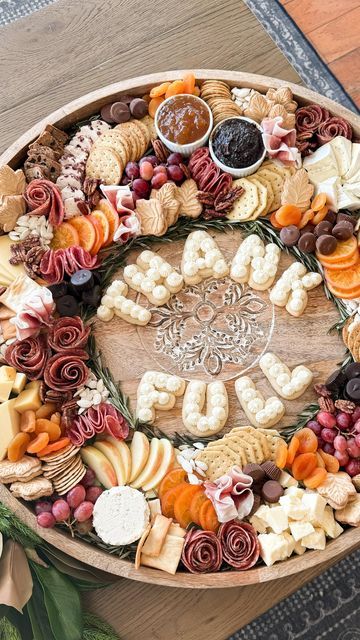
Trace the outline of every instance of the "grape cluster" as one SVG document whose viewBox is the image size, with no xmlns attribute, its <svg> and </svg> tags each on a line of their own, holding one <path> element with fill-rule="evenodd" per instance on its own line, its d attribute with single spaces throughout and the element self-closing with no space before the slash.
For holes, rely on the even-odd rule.
<svg viewBox="0 0 360 640">
<path fill-rule="evenodd" d="M 312 430 L 316 435 L 318 439 L 318 445 L 324 452 L 335 456 L 338 460 L 340 464 L 350 476 L 354 476 L 360 473 L 360 406 L 357 406 L 352 414 L 337 410 L 336 414 L 325 411 L 319 411 L 315 419 L 309 421 L 306 426 Z"/>
<path fill-rule="evenodd" d="M 159 189 L 169 181 L 179 184 L 184 180 L 185 176 L 184 172 L 180 165 L 182 164 L 184 160 L 180 153 L 173 153 L 168 156 L 166 164 L 160 163 L 155 155 L 144 156 L 139 162 L 128 162 L 125 168 L 125 175 L 122 180 L 122 185 L 128 185 L 132 190 L 132 194 L 134 202 L 138 199 L 145 199 L 149 198 L 152 189 Z"/>
<path fill-rule="evenodd" d="M 56 523 L 64 522 L 74 524 L 78 533 L 85 534 L 91 531 L 92 527 L 92 517 L 94 504 L 103 491 L 102 488 L 94 484 L 96 476 L 92 470 L 88 468 L 85 475 L 79 484 L 70 489 L 65 497 L 59 497 L 55 494 L 48 500 L 40 500 L 35 503 L 35 510 L 38 525 L 45 528 L 53 528 Z"/>
</svg>

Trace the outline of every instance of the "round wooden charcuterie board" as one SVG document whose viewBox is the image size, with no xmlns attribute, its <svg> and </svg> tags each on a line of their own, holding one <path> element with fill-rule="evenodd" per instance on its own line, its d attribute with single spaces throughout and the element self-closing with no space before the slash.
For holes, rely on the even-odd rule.
<svg viewBox="0 0 360 640">
<path fill-rule="evenodd" d="M 309 292 L 309 302 L 304 314 L 297 318 L 290 316 L 286 311 L 271 304 L 268 292 L 253 291 L 245 285 L 238 285 L 226 277 L 221 280 L 209 281 L 187 287 L 153 312 L 150 324 L 146 328 L 127 324 L 117 317 L 109 324 L 95 321 L 95 337 L 104 363 L 111 371 L 134 407 L 137 386 L 143 373 L 148 370 L 167 371 L 187 379 L 198 379 L 210 382 L 217 378 L 225 383 L 229 397 L 229 418 L 226 430 L 248 423 L 235 394 L 234 384 L 236 377 L 249 373 L 265 397 L 272 395 L 270 384 L 264 379 L 257 362 L 266 349 L 275 352 L 291 369 L 298 364 L 310 365 L 316 379 L 324 380 L 344 357 L 344 345 L 337 333 L 328 334 L 328 330 L 338 319 L 338 312 L 321 287 Z M 231 587 L 268 581 L 299 572 L 332 559 L 339 559 L 360 546 L 360 529 L 350 528 L 336 540 L 328 542 L 324 551 L 308 551 L 304 556 L 294 557 L 270 567 L 258 566 L 245 572 L 225 572 L 201 575 L 179 572 L 173 576 L 148 568 L 135 569 L 132 563 L 116 557 L 58 531 L 38 527 L 33 513 L 4 487 L 0 485 L 0 499 L 44 539 L 69 554 L 88 564 L 117 575 L 145 582 L 177 587 L 194 588 Z M 24 159 L 27 147 L 48 123 L 65 128 L 90 116 L 121 93 L 128 92 L 141 96 L 159 82 L 176 79 L 181 72 L 175 71 L 130 79 L 104 87 L 72 102 L 46 117 L 17 140 L 0 158 L 0 162 L 17 168 Z M 280 87 L 284 82 L 270 77 L 217 70 L 194 70 L 197 79 L 222 79 L 233 86 L 244 85 L 266 93 L 268 87 Z M 334 102 L 304 88 L 287 83 L 299 104 L 316 102 L 349 121 L 358 138 L 360 134 L 360 118 Z M 285 401 L 286 415 L 276 427 L 282 428 L 292 424 L 304 407 L 314 401 L 316 397 L 311 387 L 298 400 Z M 159 414 L 156 425 L 167 434 L 183 430 L 180 398 L 172 411 Z M 152 248 L 175 267 L 179 268 L 185 240 L 178 240 L 170 243 L 154 244 Z M 211 232 L 228 261 L 235 255 L 241 236 L 239 231 L 231 230 L 224 233 Z M 292 259 L 283 253 L 280 262 L 279 275 L 288 267 Z M 128 261 L 137 256 L 138 251 L 128 254 Z"/>
</svg>

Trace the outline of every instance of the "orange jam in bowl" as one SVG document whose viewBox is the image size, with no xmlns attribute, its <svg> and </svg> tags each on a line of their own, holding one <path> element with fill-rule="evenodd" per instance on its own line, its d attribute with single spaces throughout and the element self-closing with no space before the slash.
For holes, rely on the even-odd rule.
<svg viewBox="0 0 360 640">
<path fill-rule="evenodd" d="M 208 105 L 200 98 L 189 94 L 180 94 L 169 98 L 162 103 L 158 108 L 155 119 L 155 125 L 160 139 L 170 148 L 187 146 L 191 147 L 195 143 L 201 141 L 201 145 L 205 143 L 210 133 L 212 126 L 212 115 Z"/>
</svg>

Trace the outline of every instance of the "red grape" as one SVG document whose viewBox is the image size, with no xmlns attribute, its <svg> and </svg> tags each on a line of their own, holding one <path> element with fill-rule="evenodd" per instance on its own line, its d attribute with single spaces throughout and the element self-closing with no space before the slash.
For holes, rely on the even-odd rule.
<svg viewBox="0 0 360 640">
<path fill-rule="evenodd" d="M 315 434 L 315 435 L 320 436 L 322 428 L 320 424 L 315 420 L 310 420 L 307 424 L 306 426 L 312 430 Z"/>
<path fill-rule="evenodd" d="M 336 450 L 340 452 L 346 452 L 347 448 L 347 442 L 346 438 L 342 435 L 337 435 L 334 440 L 333 444 Z"/>
<path fill-rule="evenodd" d="M 348 463 L 345 468 L 346 472 L 352 477 L 356 475 L 360 474 L 360 460 L 356 459 L 351 459 Z"/>
<path fill-rule="evenodd" d="M 320 437 L 317 438 L 318 442 L 318 449 L 323 449 L 325 444 L 324 440 Z"/>
<path fill-rule="evenodd" d="M 354 424 L 353 429 L 354 427 L 355 432 L 360 433 L 360 419 L 358 419 Z"/>
<path fill-rule="evenodd" d="M 92 529 L 93 527 L 93 523 L 92 518 L 90 518 L 82 522 L 78 522 L 74 525 L 79 534 L 84 535 L 88 534 Z"/>
<path fill-rule="evenodd" d="M 70 515 L 70 507 L 68 503 L 68 502 L 63 499 L 58 499 L 60 500 L 55 501 L 53 505 L 52 506 L 52 513 L 56 521 L 58 522 L 66 520 Z"/>
<path fill-rule="evenodd" d="M 37 521 L 38 525 L 44 528 L 53 528 L 56 522 L 54 517 L 51 513 L 47 512 L 43 512 L 39 514 L 38 514 L 36 520 L 37 518 Z"/>
<path fill-rule="evenodd" d="M 360 434 L 358 433 L 355 437 L 355 441 L 356 445 L 360 447 Z"/>
<path fill-rule="evenodd" d="M 349 438 L 347 442 L 347 451 L 352 458 L 359 458 L 360 456 L 360 447 L 358 447 L 356 443 L 355 438 Z"/>
<path fill-rule="evenodd" d="M 126 186 L 130 184 L 131 182 L 131 180 L 125 175 L 124 175 L 121 180 L 121 184 L 122 186 Z"/>
<path fill-rule="evenodd" d="M 80 503 L 84 501 L 86 493 L 86 490 L 83 484 L 78 484 L 69 491 L 66 498 L 68 504 L 72 509 L 76 509 L 79 505 Z"/>
<path fill-rule="evenodd" d="M 153 167 L 151 163 L 147 161 L 144 161 L 140 166 L 140 177 L 145 180 L 149 181 L 152 179 L 154 171 Z"/>
<path fill-rule="evenodd" d="M 82 479 L 80 483 L 82 485 L 86 488 L 93 485 L 94 482 L 96 478 L 96 475 L 94 471 L 89 467 L 88 467 L 85 474 Z"/>
<path fill-rule="evenodd" d="M 139 163 L 140 167 L 144 162 L 149 162 L 152 166 L 154 168 L 158 166 L 159 162 L 156 156 L 154 155 L 150 155 L 148 156 L 144 156 L 144 157 L 140 159 Z"/>
<path fill-rule="evenodd" d="M 167 164 L 171 166 L 172 165 L 178 165 L 183 162 L 183 158 L 181 154 L 177 152 L 173 152 L 175 153 L 171 153 L 167 159 Z"/>
<path fill-rule="evenodd" d="M 355 423 L 360 419 L 360 406 L 356 406 L 354 411 L 352 415 L 351 413 L 352 422 Z"/>
<path fill-rule="evenodd" d="M 317 415 L 316 420 L 324 427 L 330 429 L 334 428 L 336 425 L 336 419 L 334 415 L 326 411 L 320 411 Z"/>
<path fill-rule="evenodd" d="M 334 429 L 328 428 L 323 428 L 321 432 L 321 436 L 323 440 L 327 443 L 333 443 L 334 440 L 336 436 L 336 432 Z"/>
<path fill-rule="evenodd" d="M 339 462 L 341 466 L 345 466 L 348 464 L 349 460 L 349 456 L 347 452 L 345 450 L 345 452 L 337 450 L 335 450 L 334 456 L 336 457 Z"/>
<path fill-rule="evenodd" d="M 83 522 L 91 517 L 93 512 L 93 503 L 89 501 L 84 501 L 75 509 L 74 514 L 74 518 L 79 522 Z"/>
<path fill-rule="evenodd" d="M 159 189 L 168 181 L 167 174 L 161 173 L 156 173 L 158 174 L 154 175 L 151 181 L 151 186 L 155 189 Z"/>
<path fill-rule="evenodd" d="M 46 512 L 51 513 L 52 509 L 52 503 L 48 501 L 37 501 L 35 505 L 35 511 L 36 515 L 38 515 Z"/>
<path fill-rule="evenodd" d="M 335 450 L 332 444 L 327 442 L 325 442 L 322 448 L 322 450 L 326 453 L 331 454 L 329 455 L 334 455 L 335 451 Z"/>
<path fill-rule="evenodd" d="M 155 166 L 153 174 L 154 176 L 160 173 L 162 173 L 167 176 L 167 171 L 165 165 L 160 165 L 156 167 Z"/>
<path fill-rule="evenodd" d="M 128 162 L 125 168 L 125 173 L 127 177 L 131 180 L 133 180 L 137 178 L 139 178 L 140 172 L 140 170 L 138 164 L 134 162 Z"/>
<path fill-rule="evenodd" d="M 351 415 L 344 412 L 340 412 L 336 417 L 336 423 L 339 428 L 344 431 L 348 430 L 351 427 L 352 423 Z"/>
<path fill-rule="evenodd" d="M 178 166 L 174 164 L 167 167 L 167 174 L 170 180 L 174 180 L 176 182 L 183 180 L 184 176 L 182 169 Z"/>
<path fill-rule="evenodd" d="M 103 491 L 104 490 L 100 487 L 96 486 L 92 486 L 87 489 L 86 494 L 86 501 L 90 501 L 94 504 Z"/>
<path fill-rule="evenodd" d="M 149 196 L 151 187 L 150 188 L 150 184 L 143 179 L 142 178 L 138 178 L 133 181 L 132 187 L 135 194 L 141 198 L 146 198 Z"/>
</svg>

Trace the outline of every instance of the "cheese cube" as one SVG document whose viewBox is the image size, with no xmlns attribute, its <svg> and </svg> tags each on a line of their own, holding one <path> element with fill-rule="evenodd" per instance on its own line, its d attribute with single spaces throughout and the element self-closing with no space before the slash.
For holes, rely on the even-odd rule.
<svg viewBox="0 0 360 640">
<path fill-rule="evenodd" d="M 291 486 L 287 488 L 284 493 L 288 496 L 293 496 L 300 499 L 302 498 L 304 491 L 303 489 L 297 486 Z"/>
<path fill-rule="evenodd" d="M 3 460 L 6 456 L 8 447 L 10 443 L 20 430 L 20 414 L 15 410 L 15 406 L 16 399 L 12 399 L 0 404 L 0 460 Z"/>
<path fill-rule="evenodd" d="M 266 533 L 268 526 L 267 519 L 267 515 L 270 510 L 269 506 L 265 505 L 261 505 L 255 513 L 254 513 L 249 520 L 252 525 L 258 533 Z"/>
<path fill-rule="evenodd" d="M 25 374 L 23 373 L 17 372 L 15 378 L 15 380 L 13 384 L 12 391 L 14 394 L 18 394 L 22 391 L 24 390 L 26 383 L 27 379 Z"/>
<path fill-rule="evenodd" d="M 285 488 L 294 487 L 298 487 L 298 481 L 294 478 L 288 473 L 282 470 L 279 480 L 278 480 L 282 487 Z"/>
<path fill-rule="evenodd" d="M 283 560 L 287 558 L 288 548 L 288 544 L 286 539 L 282 535 L 271 533 L 267 534 L 259 534 L 258 538 L 260 546 L 260 555 L 263 560 L 267 566 L 273 565 L 276 561 Z"/>
<path fill-rule="evenodd" d="M 6 382 L 2 381 L 2 383 L 0 380 L 0 402 L 4 402 L 9 399 L 10 394 L 11 394 L 13 383 L 10 381 Z"/>
<path fill-rule="evenodd" d="M 315 549 L 324 550 L 326 545 L 326 539 L 325 534 L 323 529 L 319 528 L 315 528 L 314 532 L 302 537 L 301 541 L 301 545 L 309 549 Z"/>
<path fill-rule="evenodd" d="M 295 541 L 294 550 L 294 552 L 298 555 L 302 555 L 305 553 L 306 549 L 301 543 L 301 540 L 297 541 Z"/>
<path fill-rule="evenodd" d="M 273 531 L 275 533 L 279 534 L 288 529 L 289 524 L 288 521 L 288 517 L 284 509 L 280 506 L 275 506 L 270 509 L 266 516 L 266 521 Z"/>
<path fill-rule="evenodd" d="M 319 526 L 323 529 L 326 535 L 331 538 L 335 538 L 339 536 L 343 531 L 343 529 L 335 519 L 333 510 L 330 505 L 326 505 L 320 523 L 319 521 Z"/>
<path fill-rule="evenodd" d="M 38 410 L 42 404 L 39 393 L 40 388 L 40 384 L 37 380 L 37 385 L 27 388 L 18 395 L 14 400 L 14 408 L 21 414 L 28 410 Z"/>
<path fill-rule="evenodd" d="M 321 522 L 326 504 L 326 500 L 316 492 L 304 492 L 301 503 L 304 507 L 306 511 L 307 517 L 310 522 L 315 525 L 321 526 Z"/>
<path fill-rule="evenodd" d="M 293 537 L 296 542 L 300 540 L 309 534 L 313 533 L 315 530 L 311 523 L 307 521 L 304 520 L 300 521 L 293 521 L 289 523 L 290 530 Z"/>
<path fill-rule="evenodd" d="M 286 541 L 287 543 L 287 557 L 290 557 L 292 554 L 294 550 L 295 546 L 295 541 L 293 537 L 288 531 L 284 531 L 282 535 Z"/>
<path fill-rule="evenodd" d="M 4 365 L 0 367 L 0 382 L 14 382 L 16 377 L 16 371 L 13 367 Z"/>
<path fill-rule="evenodd" d="M 289 495 L 285 495 L 280 497 L 279 501 L 284 510 L 288 517 L 294 520 L 301 520 L 305 519 L 306 515 L 306 510 L 303 505 L 300 499 L 296 497 Z"/>
</svg>

